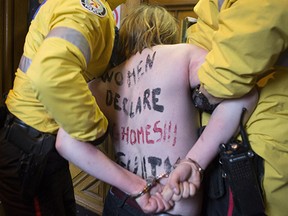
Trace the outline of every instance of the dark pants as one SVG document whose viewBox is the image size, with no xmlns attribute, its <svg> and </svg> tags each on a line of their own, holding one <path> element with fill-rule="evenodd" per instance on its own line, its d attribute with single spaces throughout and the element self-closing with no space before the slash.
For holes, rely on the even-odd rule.
<svg viewBox="0 0 288 216">
<path fill-rule="evenodd" d="M 37 193 L 34 199 L 24 199 L 21 192 L 21 182 L 18 174 L 19 160 L 22 151 L 16 146 L 5 138 L 5 128 L 0 129 L 0 196 L 6 216 L 32 216 L 36 215 L 47 216 L 72 216 L 76 215 L 76 207 L 72 182 L 68 162 L 57 153 L 55 149 L 48 153 L 47 162 L 40 185 L 40 189 Z"/>
<path fill-rule="evenodd" d="M 129 205 L 126 202 L 123 206 L 123 199 L 121 199 L 111 192 L 111 190 L 110 190 L 107 195 L 105 199 L 104 207 L 102 216 L 148 216 L 144 212 L 139 209 Z"/>
</svg>

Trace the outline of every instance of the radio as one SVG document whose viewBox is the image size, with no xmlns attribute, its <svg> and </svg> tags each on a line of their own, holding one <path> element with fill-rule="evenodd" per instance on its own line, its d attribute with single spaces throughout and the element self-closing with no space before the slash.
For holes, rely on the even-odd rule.
<svg viewBox="0 0 288 216">
<path fill-rule="evenodd" d="M 247 135 L 243 126 L 243 117 L 246 109 L 244 109 L 241 116 L 240 129 L 240 134 L 243 141 L 234 141 L 224 144 L 220 144 L 220 163 L 224 172 L 224 177 L 227 178 L 229 184 L 233 195 L 234 202 L 236 207 L 238 207 L 243 216 L 259 215 L 264 215 L 264 204 L 260 187 L 257 176 L 258 176 L 256 171 L 257 163 L 257 159 L 258 155 L 255 154 L 251 148 L 249 140 Z"/>
</svg>

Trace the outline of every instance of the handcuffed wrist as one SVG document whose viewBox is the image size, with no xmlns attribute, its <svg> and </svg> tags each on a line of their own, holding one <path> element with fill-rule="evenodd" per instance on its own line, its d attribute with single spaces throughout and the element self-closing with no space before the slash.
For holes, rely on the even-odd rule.
<svg viewBox="0 0 288 216">
<path fill-rule="evenodd" d="M 175 169 L 179 164 L 184 163 L 189 163 L 195 165 L 191 167 L 195 167 L 194 166 L 198 169 L 195 169 L 200 173 L 200 177 L 201 181 L 203 180 L 204 172 L 205 170 L 195 161 L 190 158 L 186 158 L 182 159 L 179 158 L 176 162 L 173 167 Z"/>
<path fill-rule="evenodd" d="M 149 176 L 149 177 L 144 180 L 146 180 L 146 184 L 143 189 L 143 191 L 142 189 L 139 193 L 135 194 L 130 194 L 130 196 L 129 194 L 130 198 L 136 199 L 142 196 L 150 191 L 151 189 L 152 188 L 157 184 L 156 177 L 152 176 Z"/>
<path fill-rule="evenodd" d="M 135 199 L 136 199 L 142 196 L 147 193 L 155 186 L 156 186 L 157 182 L 158 184 L 159 182 L 162 178 L 170 176 L 169 175 L 169 173 L 166 173 L 159 175 L 155 177 L 156 176 L 150 176 L 145 179 L 146 180 L 146 184 L 144 188 L 139 193 L 135 194 L 130 194 L 129 197 Z"/>
</svg>

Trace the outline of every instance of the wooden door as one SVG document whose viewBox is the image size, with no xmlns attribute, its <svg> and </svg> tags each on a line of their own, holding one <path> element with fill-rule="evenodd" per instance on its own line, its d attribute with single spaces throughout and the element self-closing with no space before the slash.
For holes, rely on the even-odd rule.
<svg viewBox="0 0 288 216">
<path fill-rule="evenodd" d="M 187 17 L 195 18 L 196 20 L 197 16 L 194 12 L 194 7 L 198 1 L 199 0 L 145 0 L 127 0 L 127 2 L 122 6 L 121 15 L 122 17 L 126 16 L 129 12 L 133 10 L 135 6 L 139 5 L 141 3 L 147 3 L 153 5 L 159 5 L 165 7 L 179 22 L 179 42 L 184 42 L 186 37 L 187 21 Z"/>
<path fill-rule="evenodd" d="M 198 0 L 176 0 L 178 1 L 172 0 L 143 0 L 143 2 L 154 5 L 160 5 L 166 8 L 179 22 L 179 29 L 180 27 L 179 36 L 179 42 L 185 42 L 186 40 L 186 30 L 189 24 L 187 21 L 189 22 L 190 21 L 185 18 L 191 17 L 196 19 L 197 17 L 193 10 Z"/>
<path fill-rule="evenodd" d="M 164 7 L 174 15 L 179 21 L 183 20 L 186 16 L 196 17 L 196 15 L 193 11 L 193 9 L 198 0 L 144 0 L 142 1 L 153 5 L 160 5 Z"/>
<path fill-rule="evenodd" d="M 29 23 L 28 24 L 28 20 L 29 0 L 0 0 L 0 97 L 4 93 L 8 91 L 12 86 L 15 71 L 18 66 L 22 54 L 25 37 L 27 32 Z"/>
</svg>

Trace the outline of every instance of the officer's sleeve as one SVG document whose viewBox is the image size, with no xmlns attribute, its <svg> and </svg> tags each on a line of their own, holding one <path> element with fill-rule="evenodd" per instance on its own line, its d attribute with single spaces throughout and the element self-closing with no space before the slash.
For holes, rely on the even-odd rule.
<svg viewBox="0 0 288 216">
<path fill-rule="evenodd" d="M 92 141 L 104 135 L 107 129 L 108 122 L 96 103 L 82 74 L 86 69 L 91 53 L 88 40 L 77 27 L 75 22 L 72 29 L 64 23 L 62 24 L 52 28 L 37 53 L 32 62 L 27 74 L 31 80 L 37 99 L 44 105 L 48 112 L 62 128 L 74 138 L 85 141 Z M 94 36 L 97 37 L 98 33 L 97 27 L 92 26 Z M 78 25 L 84 25 L 82 22 Z"/>
<path fill-rule="evenodd" d="M 224 5 L 219 14 L 219 29 L 213 33 L 212 37 L 211 52 L 207 55 L 207 59 L 199 71 L 199 78 L 201 83 L 203 83 L 208 92 L 217 97 L 224 98 L 232 98 L 239 97 L 249 92 L 257 81 L 257 77 L 265 70 L 274 65 L 281 52 L 287 48 L 288 27 L 287 29 L 288 15 L 287 10 L 288 2 L 283 0 L 278 1 L 246 0 L 239 0 L 237 1 L 228 1 L 231 5 Z M 209 21 L 201 20 L 197 25 L 206 25 Z M 205 27 L 198 26 L 199 29 L 205 29 Z"/>
</svg>

